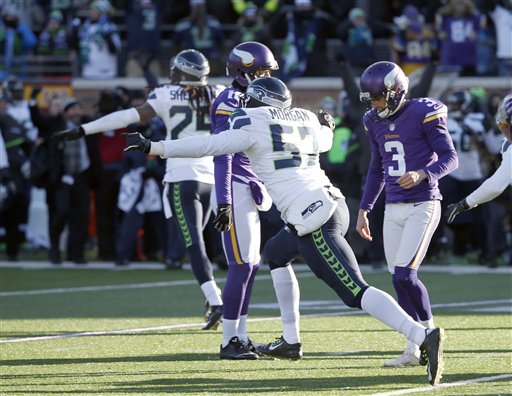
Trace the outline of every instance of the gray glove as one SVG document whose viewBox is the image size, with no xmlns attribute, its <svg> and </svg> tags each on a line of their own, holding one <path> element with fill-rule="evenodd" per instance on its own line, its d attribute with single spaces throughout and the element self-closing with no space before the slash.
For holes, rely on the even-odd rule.
<svg viewBox="0 0 512 396">
<path fill-rule="evenodd" d="M 450 224 L 454 221 L 455 217 L 461 212 L 469 210 L 470 208 L 465 199 L 455 203 L 448 206 L 445 212 L 445 215 L 447 223 Z"/>
<path fill-rule="evenodd" d="M 124 151 L 128 151 L 137 150 L 144 152 L 145 154 L 149 154 L 151 147 L 151 141 L 145 138 L 138 132 L 134 132 L 132 133 L 127 133 L 125 134 L 127 142 L 127 145 Z"/>
<path fill-rule="evenodd" d="M 53 139 L 58 140 L 75 140 L 85 136 L 85 132 L 81 126 L 73 128 L 57 132 L 55 132 L 52 136 Z"/>
<path fill-rule="evenodd" d="M 329 127 L 333 131 L 335 127 L 335 123 L 333 117 L 327 112 L 321 109 L 319 109 L 315 113 L 321 125 L 322 125 Z"/>
</svg>

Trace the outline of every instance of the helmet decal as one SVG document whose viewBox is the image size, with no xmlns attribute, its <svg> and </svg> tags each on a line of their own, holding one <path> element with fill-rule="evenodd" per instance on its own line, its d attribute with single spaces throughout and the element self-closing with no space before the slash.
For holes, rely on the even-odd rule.
<svg viewBox="0 0 512 396">
<path fill-rule="evenodd" d="M 233 54 L 239 57 L 241 60 L 244 66 L 249 67 L 253 65 L 255 59 L 252 53 L 235 48 L 233 50 Z"/>
</svg>

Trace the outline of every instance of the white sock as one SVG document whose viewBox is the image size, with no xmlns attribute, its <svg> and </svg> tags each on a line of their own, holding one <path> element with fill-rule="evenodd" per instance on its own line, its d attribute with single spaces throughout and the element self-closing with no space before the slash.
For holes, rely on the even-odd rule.
<svg viewBox="0 0 512 396">
<path fill-rule="evenodd" d="M 238 320 L 231 320 L 223 318 L 222 323 L 222 329 L 223 333 L 222 338 L 222 347 L 225 347 L 233 337 L 237 336 L 238 330 Z"/>
<path fill-rule="evenodd" d="M 362 309 L 378 320 L 399 332 L 403 334 L 408 340 L 417 345 L 421 345 L 425 338 L 425 327 L 412 319 L 398 304 L 390 295 L 379 289 L 370 286 L 364 293 L 361 302 Z"/>
<path fill-rule="evenodd" d="M 419 345 L 416 344 L 411 341 L 407 340 L 406 341 L 406 345 L 405 352 L 408 353 L 412 353 L 417 354 L 417 353 L 419 350 Z"/>
<path fill-rule="evenodd" d="M 202 290 L 205 297 L 210 305 L 211 306 L 216 306 L 223 305 L 222 299 L 221 296 L 221 291 L 216 284 L 214 280 L 212 280 L 204 283 L 200 286 Z"/>
<path fill-rule="evenodd" d="M 300 315 L 299 310 L 300 292 L 298 283 L 294 272 L 291 266 L 286 266 L 275 269 L 271 271 L 271 274 L 275 291 L 279 306 L 283 325 L 283 337 L 287 343 L 293 344 L 300 342 L 299 325 Z"/>
<path fill-rule="evenodd" d="M 238 336 L 239 340 L 243 342 L 245 345 L 248 341 L 247 328 L 247 319 L 248 315 L 241 315 L 239 320 L 238 329 Z"/>
<path fill-rule="evenodd" d="M 434 323 L 433 317 L 432 317 L 426 321 L 419 321 L 424 327 L 429 328 L 434 328 L 436 327 Z"/>
</svg>

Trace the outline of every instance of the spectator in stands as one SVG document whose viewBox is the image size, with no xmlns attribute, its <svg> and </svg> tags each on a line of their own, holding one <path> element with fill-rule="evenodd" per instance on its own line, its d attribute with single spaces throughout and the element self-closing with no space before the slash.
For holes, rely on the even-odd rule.
<svg viewBox="0 0 512 396">
<path fill-rule="evenodd" d="M 264 21 L 268 21 L 272 15 L 276 13 L 280 5 L 280 0 L 248 0 L 250 1 L 242 0 L 231 0 L 231 3 L 234 10 L 240 17 L 246 12 L 247 8 L 254 6 L 256 6 L 258 11 L 258 16 L 262 18 Z"/>
<path fill-rule="evenodd" d="M 125 139 L 123 133 L 129 132 L 127 128 L 121 128 L 110 131 L 106 131 L 98 135 L 102 170 L 99 180 L 99 186 L 95 196 L 96 222 L 98 235 L 98 258 L 105 261 L 115 262 L 117 258 L 115 247 L 116 247 L 117 219 L 117 204 L 119 192 L 119 185 L 123 167 L 123 163 Z M 98 118 L 115 111 L 123 110 L 123 100 L 116 91 L 106 91 L 101 93 L 98 104 Z"/>
<path fill-rule="evenodd" d="M 30 107 L 31 117 L 40 130 L 40 138 L 48 144 L 50 156 L 50 169 L 46 191 L 46 197 L 48 208 L 50 242 L 49 261 L 54 264 L 61 264 L 60 238 L 65 227 L 68 226 L 67 249 L 67 259 L 78 264 L 86 264 L 85 251 L 89 219 L 89 190 L 96 186 L 100 170 L 99 153 L 97 143 L 97 137 L 85 139 L 78 144 L 74 142 L 57 142 L 51 139 L 52 134 L 60 129 L 70 127 L 86 120 L 80 103 L 76 98 L 56 96 L 51 98 L 48 115 L 44 115 L 39 108 L 37 102 L 37 97 L 41 89 L 35 88 L 31 95 Z"/>
<path fill-rule="evenodd" d="M 257 6 L 253 2 L 248 2 L 245 8 L 237 22 L 237 29 L 232 37 L 234 45 L 247 41 L 256 41 L 261 43 L 272 49 L 272 35 L 268 25 L 264 22 L 262 14 L 259 11 Z"/>
<path fill-rule="evenodd" d="M 326 74 L 326 61 L 325 61 L 327 29 L 328 23 L 328 15 L 320 9 L 310 0 L 295 0 L 293 7 L 284 7 L 283 11 L 286 18 L 285 22 L 287 27 L 286 36 L 283 44 L 282 57 L 280 72 L 280 77 L 285 83 L 295 77 L 303 76 L 321 76 Z"/>
<path fill-rule="evenodd" d="M 52 69 L 45 75 L 48 77 L 65 77 L 70 78 L 71 76 L 68 71 L 62 71 L 62 67 L 66 66 L 71 50 L 69 39 L 66 27 L 63 24 L 63 16 L 60 10 L 53 10 L 50 14 L 47 24 L 39 36 L 38 45 L 36 51 L 37 55 L 44 55 L 53 57 L 49 58 L 45 61 L 45 65 Z M 54 57 L 63 57 L 64 59 L 60 61 L 54 60 Z"/>
<path fill-rule="evenodd" d="M 490 12 L 490 16 L 494 22 L 496 37 L 497 50 L 496 54 L 498 71 L 498 76 L 508 77 L 512 77 L 512 47 L 511 43 L 512 31 L 512 2 L 509 0 L 503 0 L 498 2 L 496 6 L 492 12 Z"/>
<path fill-rule="evenodd" d="M 3 197 L 0 214 L 0 220 L 6 240 L 6 252 L 9 261 L 17 261 L 20 247 L 25 238 L 25 233 L 27 221 L 27 214 L 30 198 L 30 186 L 27 179 L 27 171 L 29 153 L 32 145 L 30 140 L 27 136 L 28 131 L 22 124 L 9 114 L 8 109 L 10 98 L 10 92 L 4 88 L 0 93 L 0 132 L 8 155 L 1 160 L 8 163 L 8 170 L 2 171 Z"/>
<path fill-rule="evenodd" d="M 118 226 L 116 249 L 117 256 L 116 265 L 127 265 L 134 258 L 135 246 L 139 247 L 137 240 L 139 230 L 148 229 L 158 242 L 153 244 L 154 248 L 153 256 L 158 249 L 164 249 L 170 243 L 166 239 L 167 233 L 162 231 L 166 228 L 162 205 L 161 192 L 160 188 L 165 170 L 165 162 L 158 158 L 145 156 L 133 155 L 129 152 L 124 152 L 123 167 L 117 206 L 121 213 L 121 217 Z M 131 133 L 136 131 L 151 139 L 165 139 L 165 126 L 159 117 L 155 117 L 150 120 L 137 123 L 129 126 L 128 129 Z M 142 106 L 147 99 L 142 91 L 136 91 L 131 95 L 131 99 L 126 108 Z M 146 219 L 149 224 L 144 228 Z M 145 253 L 141 247 L 141 253 Z"/>
<path fill-rule="evenodd" d="M 128 62 L 126 66 L 126 76 L 131 77 L 138 77 L 142 76 L 142 70 L 149 68 L 156 75 L 160 75 L 160 67 L 158 57 L 160 50 L 161 34 L 160 30 L 161 22 L 161 3 L 157 0 L 138 0 L 125 3 L 126 17 L 126 30 L 127 36 L 126 49 L 128 57 Z"/>
<path fill-rule="evenodd" d="M 83 23 L 77 18 L 73 20 L 72 25 L 73 29 L 72 34 L 72 45 L 77 54 L 81 67 L 81 77 L 89 79 L 108 79 L 118 76 L 118 55 L 121 46 L 121 42 L 115 25 L 109 21 L 108 13 L 110 9 L 110 3 L 106 0 L 94 0 L 89 7 L 89 16 Z"/>
<path fill-rule="evenodd" d="M 5 80 L 9 74 L 14 74 L 24 78 L 27 73 L 26 55 L 37 45 L 37 39 L 31 29 L 19 19 L 19 13 L 15 6 L 11 5 L 4 5 L 1 10 L 2 16 L 0 23 L 0 80 Z"/>
<path fill-rule="evenodd" d="M 203 53 L 210 63 L 211 71 L 211 75 L 225 75 L 225 66 L 222 57 L 222 50 L 225 38 L 219 21 L 207 13 L 206 4 L 206 0 L 190 0 L 190 13 L 188 17 L 182 20 L 177 25 L 172 40 L 179 51 L 187 49 L 195 49 Z"/>
<path fill-rule="evenodd" d="M 476 61 L 477 37 L 480 29 L 485 26 L 486 21 L 485 17 L 479 14 L 472 0 L 450 0 L 449 3 L 439 9 L 436 15 L 436 26 L 437 36 L 440 41 L 440 65 L 443 69 L 460 71 L 462 75 L 474 75 L 476 70 Z"/>
<path fill-rule="evenodd" d="M 349 13 L 349 20 L 341 24 L 337 31 L 337 35 L 342 39 L 343 47 L 342 49 L 345 55 L 346 59 L 354 68 L 355 73 L 358 74 L 375 60 L 375 48 L 372 28 L 368 22 L 366 17 L 366 13 L 360 8 L 352 8 Z"/>
<path fill-rule="evenodd" d="M 7 113 L 18 121 L 23 126 L 26 131 L 26 137 L 29 141 L 34 142 L 38 135 L 38 131 L 32 122 L 29 109 L 28 103 L 24 98 L 24 85 L 22 80 L 18 76 L 11 75 L 2 82 L 3 91 L 8 95 Z"/>
<path fill-rule="evenodd" d="M 423 67 L 430 61 L 433 51 L 436 51 L 435 34 L 431 27 L 425 25 L 423 17 L 415 6 L 409 5 L 404 8 L 402 15 L 393 19 L 396 29 L 395 33 L 391 40 L 391 47 L 392 61 L 398 64 L 407 76 L 413 72 Z"/>
<path fill-rule="evenodd" d="M 479 186 L 483 180 L 482 153 L 486 152 L 484 141 L 484 115 L 479 112 L 474 112 L 474 102 L 469 91 L 454 91 L 447 96 L 445 102 L 448 108 L 447 126 L 459 159 L 459 167 L 441 180 L 439 186 L 444 199 L 442 205 L 443 211 L 449 203 L 457 202 Z M 452 249 L 457 261 L 464 260 L 464 256 L 469 252 L 468 246 L 472 246 L 474 250 L 481 248 L 481 255 L 485 254 L 486 246 L 485 212 L 481 206 L 471 212 L 463 214 L 450 226 L 454 232 L 454 239 Z"/>
</svg>

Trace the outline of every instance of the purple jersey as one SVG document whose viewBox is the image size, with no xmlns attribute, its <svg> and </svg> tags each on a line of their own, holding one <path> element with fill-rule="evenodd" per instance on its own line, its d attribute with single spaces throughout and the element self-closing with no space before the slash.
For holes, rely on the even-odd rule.
<svg viewBox="0 0 512 396">
<path fill-rule="evenodd" d="M 447 118 L 447 109 L 445 105 L 436 99 L 428 98 L 421 98 L 408 100 L 398 113 L 388 118 L 377 122 L 373 121 L 365 115 L 363 119 L 364 126 L 371 145 L 372 156 L 368 171 L 364 194 L 360 205 L 360 209 L 371 210 L 379 194 L 385 185 L 386 197 L 386 202 L 418 202 L 442 199 L 438 186 L 438 179 L 452 171 L 457 167 L 457 155 L 446 126 Z M 428 177 L 412 189 L 404 189 L 397 183 L 397 179 L 408 171 L 417 171 L 424 170 Z"/>
<path fill-rule="evenodd" d="M 476 62 L 476 50 L 477 46 L 476 37 L 480 23 L 480 17 L 476 16 L 461 18 L 450 16 L 442 18 L 441 30 L 445 33 L 446 37 L 442 42 L 441 49 L 441 65 L 475 66 Z"/>
<path fill-rule="evenodd" d="M 217 204 L 231 204 L 231 181 L 235 180 L 239 182 L 247 184 L 250 180 L 259 180 L 253 171 L 248 158 L 245 153 L 239 152 L 239 153 L 223 155 L 214 157 L 215 169 L 215 187 Z M 234 87 L 228 87 L 218 95 L 211 107 L 210 115 L 212 131 L 215 135 L 229 129 L 228 121 L 231 114 L 234 110 L 241 107 L 241 98 L 242 92 L 238 89 Z"/>
</svg>

